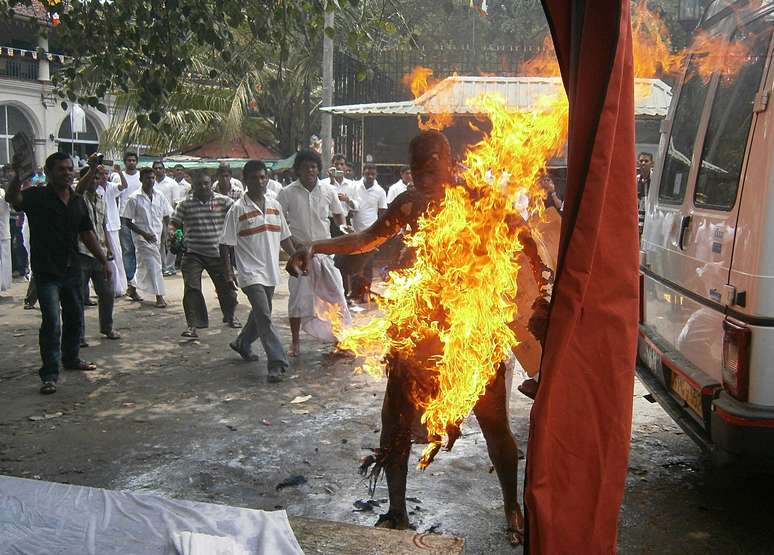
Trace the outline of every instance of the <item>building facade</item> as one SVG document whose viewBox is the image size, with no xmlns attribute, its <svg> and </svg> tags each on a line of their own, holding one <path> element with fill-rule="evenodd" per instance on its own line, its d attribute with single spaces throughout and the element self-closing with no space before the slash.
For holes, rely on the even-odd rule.
<svg viewBox="0 0 774 555">
<path fill-rule="evenodd" d="M 62 106 L 62 99 L 57 96 L 50 78 L 68 59 L 56 50 L 56 30 L 47 19 L 45 10 L 37 3 L 30 7 L 16 7 L 14 17 L 0 20 L 0 166 L 9 163 L 13 154 L 11 138 L 20 131 L 27 133 L 33 140 L 37 162 L 41 165 L 47 156 L 56 151 L 67 152 L 82 158 L 98 150 L 101 137 L 109 123 L 109 116 L 89 107 L 82 107 L 86 118 L 83 126 L 76 124 L 75 129 L 82 128 L 81 133 L 72 132 L 73 108 L 70 104 L 66 111 Z M 110 103 L 106 102 L 110 111 Z"/>
</svg>

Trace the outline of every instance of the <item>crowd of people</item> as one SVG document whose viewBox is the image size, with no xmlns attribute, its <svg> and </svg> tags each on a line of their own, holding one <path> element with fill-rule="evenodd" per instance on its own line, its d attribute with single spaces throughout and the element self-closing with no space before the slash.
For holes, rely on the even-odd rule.
<svg viewBox="0 0 774 555">
<path fill-rule="evenodd" d="M 412 186 L 410 168 L 401 168 L 401 179 L 386 190 L 377 181 L 377 167 L 366 163 L 361 180 L 353 179 L 352 167 L 342 155 L 336 155 L 325 179 L 320 156 L 310 149 L 297 152 L 293 169 L 295 180 L 285 185 L 274 179 L 263 161 L 250 160 L 242 169 L 242 181 L 234 177 L 230 167 L 222 163 L 212 175 L 199 171 L 192 179 L 180 165 L 169 176 L 163 160 L 155 160 L 151 167 L 139 167 L 136 152 L 126 152 L 120 169 L 93 153 L 78 173 L 70 155 L 58 152 L 48 157 L 43 168 L 31 176 L 21 176 L 12 171 L 0 191 L 0 292 L 10 289 L 13 272 L 30 280 L 23 308 L 40 307 L 41 394 L 56 393 L 60 369 L 90 371 L 97 365 L 81 358 L 81 349 L 89 346 L 84 311 L 88 306 L 98 306 L 99 334 L 110 340 L 122 339 L 113 321 L 116 298 L 143 303 L 143 295 L 153 297 L 155 308 L 167 308 L 165 278 L 182 272 L 185 322 L 181 336 L 194 339 L 209 323 L 207 304 L 201 285 L 205 270 L 215 288 L 224 324 L 241 331 L 229 346 L 247 362 L 259 359 L 252 346 L 259 339 L 264 350 L 269 383 L 281 381 L 290 359 L 300 353 L 302 324 L 316 315 L 320 287 L 345 311 L 356 302 L 368 302 L 374 269 L 374 252 L 323 258 L 320 276 L 299 275 L 288 277 L 288 312 L 292 338 L 288 351 L 272 323 L 272 301 L 276 287 L 281 283 L 280 249 L 290 255 L 312 242 L 368 229 L 386 210 L 389 203 Z M 251 309 L 244 327 L 235 314 L 240 289 Z"/>
</svg>

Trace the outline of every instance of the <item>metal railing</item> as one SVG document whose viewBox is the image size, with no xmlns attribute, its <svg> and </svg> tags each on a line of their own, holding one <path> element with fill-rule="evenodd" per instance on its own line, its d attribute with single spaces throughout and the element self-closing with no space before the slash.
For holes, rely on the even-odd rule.
<svg viewBox="0 0 774 555">
<path fill-rule="evenodd" d="M 38 80 L 38 61 L 25 56 L 16 56 L 0 55 L 0 77 L 4 77 L 19 80 L 34 81 Z"/>
</svg>

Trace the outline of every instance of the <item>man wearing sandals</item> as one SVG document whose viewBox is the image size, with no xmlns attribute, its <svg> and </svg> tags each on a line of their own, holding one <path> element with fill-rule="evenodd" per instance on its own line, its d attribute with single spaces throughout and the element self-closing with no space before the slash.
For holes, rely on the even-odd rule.
<svg viewBox="0 0 774 555">
<path fill-rule="evenodd" d="M 168 224 L 172 209 L 164 195 L 154 191 L 155 177 L 152 168 L 142 168 L 140 172 L 141 188 L 129 196 L 121 216 L 125 226 L 131 230 L 137 259 L 137 270 L 135 276 L 137 289 L 154 294 L 156 298 L 155 307 L 166 308 L 167 304 L 164 298 L 165 290 L 162 272 L 162 263 L 159 245 L 164 227 Z"/>
<path fill-rule="evenodd" d="M 69 155 L 57 152 L 48 157 L 45 163 L 47 186 L 20 190 L 24 176 L 16 176 L 7 191 L 7 200 L 18 210 L 25 212 L 29 222 L 32 250 L 31 263 L 36 282 L 42 318 L 39 341 L 42 364 L 39 374 L 43 384 L 40 389 L 41 394 L 51 394 L 55 392 L 61 365 L 70 370 L 95 370 L 96 365 L 82 361 L 79 355 L 81 332 L 81 272 L 78 247 L 79 238 L 100 264 L 107 280 L 111 280 L 111 272 L 107 258 L 99 244 L 84 199 L 72 190 L 74 167 Z M 20 160 L 14 157 L 14 166 L 18 168 Z"/>
</svg>

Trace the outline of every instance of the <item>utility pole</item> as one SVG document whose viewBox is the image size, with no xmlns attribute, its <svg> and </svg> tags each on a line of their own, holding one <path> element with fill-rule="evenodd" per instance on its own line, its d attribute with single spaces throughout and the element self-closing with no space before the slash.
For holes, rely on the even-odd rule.
<svg viewBox="0 0 774 555">
<path fill-rule="evenodd" d="M 322 107 L 332 106 L 333 102 L 333 69 L 334 47 L 333 39 L 325 32 L 323 37 L 322 98 Z M 327 175 L 327 171 L 330 166 L 333 153 L 332 120 L 332 114 L 325 112 L 321 112 L 321 123 L 322 155 L 323 169 L 320 175 Z M 335 21 L 335 11 L 326 11 L 325 15 L 324 26 L 326 30 L 334 27 Z"/>
</svg>

